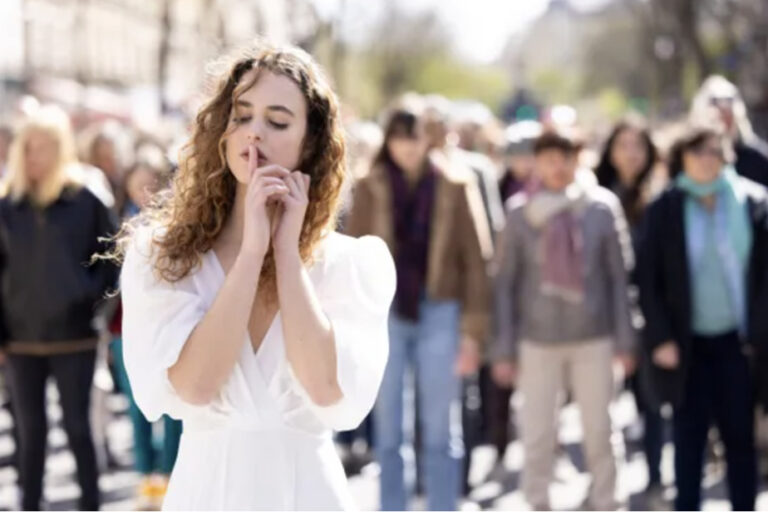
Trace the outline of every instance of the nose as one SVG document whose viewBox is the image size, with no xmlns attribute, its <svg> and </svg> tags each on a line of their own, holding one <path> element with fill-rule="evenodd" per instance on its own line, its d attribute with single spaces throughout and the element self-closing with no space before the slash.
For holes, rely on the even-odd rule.
<svg viewBox="0 0 768 512">
<path fill-rule="evenodd" d="M 248 134 L 248 139 L 249 143 L 253 143 L 262 141 L 263 135 L 263 130 L 262 123 L 258 121 L 255 121 L 250 124 Z"/>
</svg>

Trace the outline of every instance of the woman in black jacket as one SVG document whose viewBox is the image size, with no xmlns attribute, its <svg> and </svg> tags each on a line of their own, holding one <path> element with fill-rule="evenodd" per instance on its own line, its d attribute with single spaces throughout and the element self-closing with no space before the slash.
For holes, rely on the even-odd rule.
<svg viewBox="0 0 768 512">
<path fill-rule="evenodd" d="M 615 125 L 606 142 L 595 172 L 599 185 L 614 192 L 620 200 L 630 231 L 634 251 L 637 255 L 643 218 L 652 195 L 651 185 L 654 169 L 658 162 L 658 152 L 645 121 L 641 118 L 632 116 L 626 118 Z M 653 400 L 648 389 L 648 363 L 642 352 L 638 357 L 639 368 L 627 381 L 634 395 L 638 410 L 643 419 L 643 450 L 647 460 L 649 478 L 645 494 L 648 506 L 653 509 L 665 509 L 660 467 L 663 441 L 663 424 L 660 412 L 660 404 Z M 632 293 L 637 294 L 637 272 L 633 270 L 631 277 Z"/>
<path fill-rule="evenodd" d="M 756 466 L 753 425 L 753 393 L 755 381 L 760 372 L 750 372 L 750 362 L 757 364 L 764 357 L 768 331 L 768 205 L 765 189 L 737 175 L 731 164 L 732 150 L 727 139 L 712 129 L 693 129 L 674 146 L 669 170 L 674 183 L 648 208 L 641 244 L 640 279 L 641 304 L 645 318 L 645 345 L 653 365 L 652 383 L 660 398 L 674 405 L 675 468 L 677 487 L 677 510 L 695 510 L 700 507 L 702 466 L 707 433 L 713 419 L 725 445 L 730 497 L 734 510 L 754 510 L 756 489 Z"/>
<path fill-rule="evenodd" d="M 65 431 L 76 461 L 81 494 L 80 505 L 83 510 L 96 510 L 99 506 L 96 457 L 89 422 L 89 406 L 96 354 L 97 334 L 92 325 L 96 305 L 116 280 L 116 268 L 104 262 L 90 264 L 92 256 L 108 249 L 100 239 L 115 232 L 115 224 L 106 207 L 86 188 L 77 184 L 72 136 L 66 114 L 53 107 L 45 107 L 26 121 L 11 149 L 9 172 L 0 201 L 0 318 L 3 327 L 0 343 L 7 356 L 20 437 L 20 481 L 22 488 L 22 509 L 40 510 L 47 435 L 45 391 L 47 377 L 52 374 L 58 387 Z"/>
</svg>

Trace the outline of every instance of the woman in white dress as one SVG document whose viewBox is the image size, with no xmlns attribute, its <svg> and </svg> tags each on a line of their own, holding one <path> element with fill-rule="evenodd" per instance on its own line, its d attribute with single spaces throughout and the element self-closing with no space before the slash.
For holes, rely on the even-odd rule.
<svg viewBox="0 0 768 512">
<path fill-rule="evenodd" d="M 122 234 L 118 257 L 124 256 L 122 279 L 124 358 L 136 402 L 150 421 L 165 413 L 184 422 L 180 448 L 163 509 L 275 509 L 353 509 L 344 473 L 332 440 L 332 431 L 354 429 L 372 409 L 388 357 L 387 318 L 395 287 L 394 265 L 385 244 L 377 237 L 349 238 L 333 232 L 344 173 L 344 145 L 337 99 L 314 61 L 301 50 L 260 45 L 237 55 L 219 81 L 213 96 L 201 109 L 172 189 Z"/>
</svg>

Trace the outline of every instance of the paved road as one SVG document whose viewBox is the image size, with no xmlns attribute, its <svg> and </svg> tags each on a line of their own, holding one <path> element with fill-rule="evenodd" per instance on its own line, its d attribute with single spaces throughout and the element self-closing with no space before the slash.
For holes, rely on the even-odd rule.
<svg viewBox="0 0 768 512">
<path fill-rule="evenodd" d="M 495 455 L 490 447 L 482 446 L 473 451 L 470 477 L 474 487 L 469 500 L 462 505 L 464 510 L 492 509 L 525 510 L 525 504 L 517 487 L 523 458 L 520 443 L 514 442 L 510 445 L 501 473 L 497 470 L 489 480 L 488 475 L 495 463 Z M 118 466 L 103 473 L 100 480 L 105 510 L 131 510 L 133 506 L 133 493 L 138 480 L 137 474 L 131 470 L 131 425 L 125 413 L 126 405 L 124 397 L 107 395 L 104 401 L 110 417 L 105 431 L 112 451 L 116 455 Z M 560 441 L 563 448 L 556 467 L 556 480 L 552 487 L 552 504 L 557 509 L 577 509 L 583 501 L 589 480 L 584 472 L 583 461 L 578 445 L 581 435 L 578 409 L 569 405 L 562 413 L 561 420 Z M 612 412 L 616 429 L 613 441 L 620 462 L 619 493 L 627 498 L 631 509 L 645 509 L 645 504 L 641 492 L 645 485 L 647 476 L 642 455 L 635 441 L 625 445 L 624 439 L 638 430 L 632 399 L 624 394 L 616 403 Z M 49 454 L 46 467 L 45 496 L 51 510 L 75 509 L 79 490 L 74 479 L 74 459 L 66 448 L 66 438 L 59 424 L 61 412 L 56 401 L 55 391 L 49 391 L 49 415 L 52 427 L 49 437 Z M 378 498 L 377 467 L 372 463 L 350 479 L 350 487 L 361 509 L 375 510 Z M 707 500 L 704 509 L 709 510 L 728 510 L 728 504 L 722 480 L 723 466 L 716 463 L 707 467 L 705 482 Z M 4 463 L 0 469 L 0 509 L 13 509 L 18 499 L 15 470 Z M 6 411 L 0 411 L 0 464 L 6 462 L 14 447 L 10 432 L 11 420 Z M 662 475 L 667 482 L 671 479 L 672 448 L 668 445 L 664 450 Z M 768 510 L 768 494 L 764 488 L 758 503 L 758 508 Z M 423 508 L 423 500 L 415 500 L 414 508 Z"/>
</svg>

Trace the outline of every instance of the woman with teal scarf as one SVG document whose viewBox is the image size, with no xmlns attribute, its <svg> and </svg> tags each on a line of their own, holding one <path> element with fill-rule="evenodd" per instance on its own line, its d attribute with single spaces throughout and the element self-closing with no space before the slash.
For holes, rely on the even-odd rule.
<svg viewBox="0 0 768 512">
<path fill-rule="evenodd" d="M 660 399 L 672 403 L 674 412 L 675 469 L 677 489 L 676 508 L 680 510 L 698 510 L 701 506 L 701 480 L 707 434 L 712 423 L 716 424 L 726 448 L 727 476 L 730 499 L 734 510 L 754 510 L 757 476 L 753 420 L 755 380 L 761 372 L 754 366 L 761 366 L 768 334 L 768 204 L 764 187 L 737 175 L 730 163 L 732 151 L 724 137 L 710 129 L 693 129 L 673 147 L 670 164 L 671 186 L 649 208 L 641 241 L 639 265 L 641 303 L 646 322 L 644 336 L 645 346 L 654 365 L 652 383 Z"/>
</svg>

